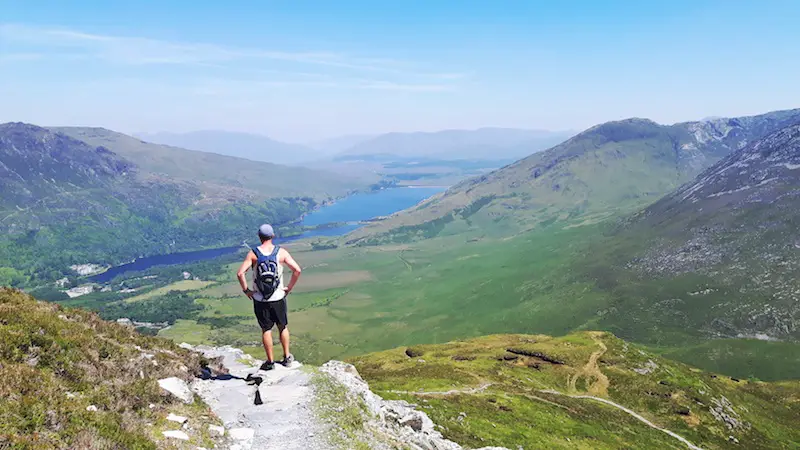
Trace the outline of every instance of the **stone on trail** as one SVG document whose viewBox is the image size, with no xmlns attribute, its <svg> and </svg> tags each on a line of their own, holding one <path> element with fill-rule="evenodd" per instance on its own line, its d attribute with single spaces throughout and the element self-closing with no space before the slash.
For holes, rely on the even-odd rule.
<svg viewBox="0 0 800 450">
<path fill-rule="evenodd" d="M 208 427 L 209 431 L 213 434 L 215 434 L 218 436 L 224 436 L 225 432 L 225 428 L 220 426 L 209 424 Z"/>
<path fill-rule="evenodd" d="M 176 422 L 182 424 L 186 422 L 187 422 L 188 418 L 181 416 L 176 415 L 172 413 L 171 413 L 167 416 L 166 420 Z"/>
<path fill-rule="evenodd" d="M 176 377 L 171 377 L 157 381 L 160 387 L 178 398 L 185 403 L 189 404 L 193 402 L 194 399 L 193 394 L 186 382 Z"/>
<path fill-rule="evenodd" d="M 179 430 L 170 430 L 168 431 L 163 431 L 162 433 L 165 437 L 187 441 L 189 440 L 189 436 L 184 432 Z"/>
</svg>

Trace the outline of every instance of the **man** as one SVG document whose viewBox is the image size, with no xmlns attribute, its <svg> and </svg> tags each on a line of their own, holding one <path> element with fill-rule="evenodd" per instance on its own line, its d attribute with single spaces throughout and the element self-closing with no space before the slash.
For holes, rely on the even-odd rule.
<svg viewBox="0 0 800 450">
<path fill-rule="evenodd" d="M 301 268 L 288 252 L 273 243 L 275 235 L 272 225 L 264 224 L 258 229 L 258 235 L 261 241 L 261 245 L 252 249 L 247 255 L 237 273 L 237 278 L 244 293 L 253 301 L 255 314 L 262 331 L 262 341 L 268 359 L 261 365 L 260 370 L 272 370 L 274 366 L 273 342 L 271 331 L 273 326 L 277 325 L 284 356 L 282 364 L 288 367 L 294 359 L 289 350 L 290 339 L 288 325 L 286 296 L 292 291 L 301 274 Z M 267 298 L 260 292 L 255 281 L 256 273 L 256 267 L 259 256 L 273 255 L 277 261 L 277 272 L 279 283 L 273 293 Z M 292 275 L 288 285 L 284 285 L 283 274 L 283 265 L 288 266 L 292 271 Z M 254 290 L 247 287 L 246 272 L 251 269 L 254 273 Z"/>
</svg>

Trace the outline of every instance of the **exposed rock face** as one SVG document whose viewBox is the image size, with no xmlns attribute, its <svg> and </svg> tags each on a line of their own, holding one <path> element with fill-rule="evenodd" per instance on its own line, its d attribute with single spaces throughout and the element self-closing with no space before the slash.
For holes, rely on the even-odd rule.
<svg viewBox="0 0 800 450">
<path fill-rule="evenodd" d="M 435 429 L 435 425 L 425 413 L 417 410 L 407 402 L 384 400 L 370 390 L 368 385 L 359 375 L 354 366 L 340 361 L 329 361 L 320 368 L 321 372 L 327 374 L 346 388 L 350 394 L 360 397 L 364 402 L 372 419 L 367 423 L 373 433 L 383 435 L 390 441 L 398 441 L 415 450 L 462 450 L 459 444 L 446 439 Z M 501 449 L 498 447 L 485 447 L 484 450 Z"/>
<path fill-rule="evenodd" d="M 800 218 L 800 117 L 797 124 L 780 130 L 735 151 L 702 173 L 694 180 L 652 205 L 627 224 L 626 239 L 639 239 L 650 242 L 647 249 L 629 262 L 627 267 L 647 277 L 664 278 L 692 274 L 704 276 L 718 287 L 698 286 L 687 293 L 687 298 L 674 300 L 674 304 L 704 302 L 715 298 L 723 302 L 704 326 L 706 332 L 714 336 L 731 337 L 754 337 L 767 340 L 797 339 L 800 334 L 800 287 L 796 275 L 800 269 L 797 223 Z"/>
</svg>

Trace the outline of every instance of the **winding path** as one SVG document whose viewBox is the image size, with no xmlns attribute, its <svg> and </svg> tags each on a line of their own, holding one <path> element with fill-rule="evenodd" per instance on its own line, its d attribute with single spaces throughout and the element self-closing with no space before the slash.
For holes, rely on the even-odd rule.
<svg viewBox="0 0 800 450">
<path fill-rule="evenodd" d="M 539 390 L 539 392 L 579 399 L 589 399 L 609 405 L 619 409 L 623 411 L 652 428 L 663 432 L 685 444 L 692 450 L 703 450 L 702 448 L 695 445 L 685 438 L 667 429 L 657 426 L 639 414 L 627 408 L 612 401 L 603 398 L 587 395 L 574 395 L 562 393 L 554 390 Z"/>
</svg>

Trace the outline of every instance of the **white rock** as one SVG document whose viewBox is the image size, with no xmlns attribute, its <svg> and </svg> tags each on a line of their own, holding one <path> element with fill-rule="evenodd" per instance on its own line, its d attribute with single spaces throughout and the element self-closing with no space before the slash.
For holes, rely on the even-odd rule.
<svg viewBox="0 0 800 450">
<path fill-rule="evenodd" d="M 166 419 L 170 421 L 176 422 L 181 424 L 185 423 L 188 419 L 188 418 L 181 416 L 176 415 L 172 413 L 170 413 L 167 417 Z"/>
<path fill-rule="evenodd" d="M 189 440 L 189 436 L 184 432 L 179 430 L 170 430 L 168 431 L 163 431 L 162 433 L 165 437 L 170 438 L 178 439 L 186 441 Z"/>
<path fill-rule="evenodd" d="M 234 439 L 240 441 L 245 440 L 249 440 L 253 438 L 255 434 L 255 430 L 250 428 L 234 428 L 229 430 L 229 436 Z"/>
<path fill-rule="evenodd" d="M 72 399 L 76 398 L 77 397 L 76 394 L 75 394 L 71 392 L 66 392 L 65 394 L 67 398 Z"/>
<path fill-rule="evenodd" d="M 90 412 L 94 412 L 98 411 L 98 408 L 94 405 L 90 405 L 86 407 L 86 410 Z"/>
<path fill-rule="evenodd" d="M 225 432 L 225 428 L 220 426 L 209 424 L 208 427 L 209 431 L 219 436 L 224 436 Z"/>
<path fill-rule="evenodd" d="M 192 403 L 194 398 L 193 394 L 186 382 L 176 377 L 169 377 L 158 381 L 160 387 L 180 399 L 185 403 Z"/>
<path fill-rule="evenodd" d="M 150 403 L 152 404 L 149 404 L 148 408 L 150 409 L 154 409 L 156 406 L 157 405 Z"/>
<path fill-rule="evenodd" d="M 185 342 L 183 342 L 179 344 L 179 347 L 185 349 L 189 350 L 193 350 L 194 348 L 192 345 Z"/>
</svg>

